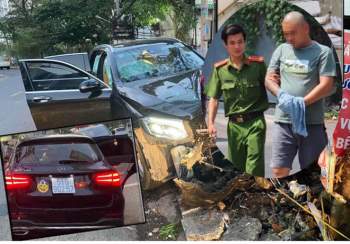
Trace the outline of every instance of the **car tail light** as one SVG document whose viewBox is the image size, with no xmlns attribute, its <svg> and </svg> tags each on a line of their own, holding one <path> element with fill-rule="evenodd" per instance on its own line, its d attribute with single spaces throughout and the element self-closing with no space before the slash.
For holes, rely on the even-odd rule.
<svg viewBox="0 0 350 244">
<path fill-rule="evenodd" d="M 109 171 L 105 172 L 96 173 L 93 175 L 93 179 L 94 183 L 100 186 L 113 186 L 117 187 L 121 186 L 121 179 L 120 174 L 116 171 Z"/>
<path fill-rule="evenodd" d="M 30 187 L 31 185 L 31 180 L 30 176 L 26 175 L 12 174 L 8 174 L 10 175 L 6 175 L 5 178 L 6 189 L 10 190 L 21 189 L 25 189 Z"/>
</svg>

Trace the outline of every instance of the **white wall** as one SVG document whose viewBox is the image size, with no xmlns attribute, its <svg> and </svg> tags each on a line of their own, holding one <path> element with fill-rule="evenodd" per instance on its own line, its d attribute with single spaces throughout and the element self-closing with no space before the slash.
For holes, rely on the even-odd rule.
<svg viewBox="0 0 350 244">
<path fill-rule="evenodd" d="M 350 0 L 344 0 L 344 15 L 346 15 L 350 16 Z"/>
</svg>

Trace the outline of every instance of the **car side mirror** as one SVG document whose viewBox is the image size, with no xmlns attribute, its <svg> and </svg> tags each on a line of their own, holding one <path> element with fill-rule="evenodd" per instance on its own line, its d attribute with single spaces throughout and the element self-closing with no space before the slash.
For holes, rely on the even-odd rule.
<svg viewBox="0 0 350 244">
<path fill-rule="evenodd" d="M 94 92 L 101 90 L 100 83 L 98 81 L 93 79 L 89 79 L 89 80 L 84 81 L 80 84 L 79 89 L 81 93 Z"/>
</svg>

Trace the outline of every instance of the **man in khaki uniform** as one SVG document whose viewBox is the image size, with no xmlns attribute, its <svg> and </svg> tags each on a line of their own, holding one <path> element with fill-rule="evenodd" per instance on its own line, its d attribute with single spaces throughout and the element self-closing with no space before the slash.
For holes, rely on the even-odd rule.
<svg viewBox="0 0 350 244">
<path fill-rule="evenodd" d="M 245 56 L 245 50 L 246 34 L 240 25 L 226 25 L 221 34 L 221 37 L 224 42 L 224 45 L 230 57 L 215 64 L 212 73 L 211 77 L 206 87 L 206 95 L 210 97 L 208 108 L 209 117 L 208 126 L 209 134 L 214 137 L 216 136 L 215 119 L 218 107 L 218 99 L 223 95 L 224 102 L 225 116 L 229 118 L 229 122 L 227 127 L 228 143 L 228 159 L 234 164 L 235 168 L 256 176 L 264 176 L 264 149 L 266 129 L 266 124 L 263 113 L 268 107 L 267 95 L 264 85 L 266 70 L 263 57 L 257 56 Z"/>
</svg>

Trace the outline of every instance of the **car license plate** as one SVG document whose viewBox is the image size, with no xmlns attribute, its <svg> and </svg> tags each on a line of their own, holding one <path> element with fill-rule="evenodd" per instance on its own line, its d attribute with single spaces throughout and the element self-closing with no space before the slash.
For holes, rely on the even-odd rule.
<svg viewBox="0 0 350 244">
<path fill-rule="evenodd" d="M 74 180 L 73 176 L 68 178 L 51 178 L 52 186 L 52 192 L 55 194 L 70 194 L 75 193 Z"/>
</svg>

